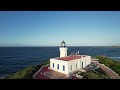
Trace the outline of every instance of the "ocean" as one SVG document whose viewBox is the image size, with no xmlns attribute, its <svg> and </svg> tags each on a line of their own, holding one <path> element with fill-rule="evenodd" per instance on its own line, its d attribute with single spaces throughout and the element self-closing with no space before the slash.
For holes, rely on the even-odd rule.
<svg viewBox="0 0 120 90">
<path fill-rule="evenodd" d="M 41 64 L 43 62 L 46 60 L 50 60 L 48 59 L 55 57 L 59 57 L 59 47 L 0 47 L 0 77 L 8 75 L 16 72 L 23 69 L 24 68 L 28 66 Z M 115 60 L 120 60 L 120 47 L 96 47 L 98 46 L 94 47 L 89 47 L 85 46 L 87 47 L 68 47 L 68 55 L 69 55 L 74 52 L 79 51 L 79 55 L 80 54 L 95 56 L 99 56 L 97 55 L 103 56 L 107 56 L 114 59 Z"/>
</svg>

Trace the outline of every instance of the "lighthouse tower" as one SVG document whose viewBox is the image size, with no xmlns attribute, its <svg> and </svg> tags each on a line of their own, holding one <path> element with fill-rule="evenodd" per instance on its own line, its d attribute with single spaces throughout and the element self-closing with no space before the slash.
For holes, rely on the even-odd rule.
<svg viewBox="0 0 120 90">
<path fill-rule="evenodd" d="M 68 50 L 66 46 L 64 41 L 61 42 L 61 47 L 59 48 L 60 52 L 60 57 L 66 57 L 67 55 L 67 50 Z"/>
</svg>

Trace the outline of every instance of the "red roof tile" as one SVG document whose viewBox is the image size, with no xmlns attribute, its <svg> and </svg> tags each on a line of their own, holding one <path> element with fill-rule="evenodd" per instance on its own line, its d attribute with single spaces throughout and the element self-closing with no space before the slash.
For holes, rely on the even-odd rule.
<svg viewBox="0 0 120 90">
<path fill-rule="evenodd" d="M 84 57 L 86 56 L 74 55 L 69 55 L 71 56 L 63 57 L 55 58 L 58 60 L 71 61 L 69 60 L 81 59 L 79 58 Z"/>
<path fill-rule="evenodd" d="M 50 79 L 44 75 L 44 73 L 49 71 L 48 66 L 47 67 L 43 67 L 35 77 L 35 78 L 40 79 Z"/>
</svg>

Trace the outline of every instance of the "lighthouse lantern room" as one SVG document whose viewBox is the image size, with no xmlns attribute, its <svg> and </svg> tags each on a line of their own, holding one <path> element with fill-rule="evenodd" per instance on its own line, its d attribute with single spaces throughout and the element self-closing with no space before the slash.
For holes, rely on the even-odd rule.
<svg viewBox="0 0 120 90">
<path fill-rule="evenodd" d="M 61 43 L 61 47 L 59 48 L 60 52 L 60 57 L 66 57 L 67 55 L 67 50 L 68 50 L 66 46 L 66 44 L 63 40 Z"/>
</svg>

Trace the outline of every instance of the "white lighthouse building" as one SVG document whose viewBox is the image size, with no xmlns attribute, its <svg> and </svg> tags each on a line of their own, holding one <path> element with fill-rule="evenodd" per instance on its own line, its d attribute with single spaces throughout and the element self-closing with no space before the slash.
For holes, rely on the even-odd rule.
<svg viewBox="0 0 120 90">
<path fill-rule="evenodd" d="M 65 76 L 69 76 L 70 74 L 75 72 L 82 68 L 84 68 L 88 65 L 91 64 L 91 56 L 85 55 L 79 55 L 79 54 L 77 51 L 75 54 L 69 55 L 67 57 L 67 50 L 68 50 L 64 41 L 60 43 L 62 44 L 61 45 L 59 49 L 60 51 L 60 57 L 52 58 L 50 60 L 50 69 L 51 69 L 58 72 L 65 74 L 67 75 Z"/>
<path fill-rule="evenodd" d="M 68 50 L 64 41 L 62 42 L 61 43 L 61 47 L 59 48 L 60 52 L 60 57 L 66 57 L 67 55 L 67 50 Z"/>
</svg>

